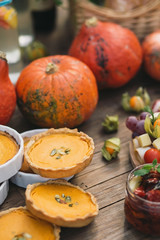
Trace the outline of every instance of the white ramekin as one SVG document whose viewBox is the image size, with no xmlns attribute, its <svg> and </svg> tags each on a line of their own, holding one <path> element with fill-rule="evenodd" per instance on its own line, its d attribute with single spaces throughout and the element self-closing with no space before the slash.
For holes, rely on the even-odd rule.
<svg viewBox="0 0 160 240">
<path fill-rule="evenodd" d="M 12 177 L 13 176 L 18 172 L 21 167 L 23 158 L 24 148 L 23 139 L 21 135 L 15 130 L 9 127 L 2 125 L 0 125 L 0 131 L 6 132 L 7 133 L 11 135 L 15 140 L 19 146 L 19 149 L 16 155 L 11 159 L 5 163 L 1 165 L 0 166 L 0 183 L 5 181 Z"/>
</svg>

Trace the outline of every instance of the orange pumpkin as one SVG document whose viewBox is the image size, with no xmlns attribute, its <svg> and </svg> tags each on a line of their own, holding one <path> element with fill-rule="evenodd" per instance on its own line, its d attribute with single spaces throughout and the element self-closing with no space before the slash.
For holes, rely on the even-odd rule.
<svg viewBox="0 0 160 240">
<path fill-rule="evenodd" d="M 158 30 L 148 35 L 144 40 L 142 44 L 143 53 L 144 63 L 144 67 L 146 72 L 153 78 L 158 81 L 160 81 L 160 30 Z"/>
<path fill-rule="evenodd" d="M 64 56 L 58 55 L 56 56 L 50 56 L 38 59 L 29 64 L 26 68 L 24 68 L 20 75 L 16 85 L 16 89 L 18 100 L 18 105 L 23 114 L 33 123 L 42 127 L 52 127 L 56 128 L 63 127 L 69 127 L 71 128 L 77 126 L 89 118 L 95 109 L 98 99 L 98 93 L 96 80 L 93 74 L 86 64 L 83 63 L 77 59 L 69 56 Z"/>
<path fill-rule="evenodd" d="M 12 116 L 14 112 L 16 105 L 16 95 L 15 88 L 11 81 L 9 77 L 9 72 L 8 65 L 5 54 L 2 52 L 0 52 L 0 124 L 5 125 L 8 123 Z"/>
<path fill-rule="evenodd" d="M 133 32 L 114 23 L 108 22 L 103 22 L 99 21 L 95 18 L 91 18 L 84 23 L 81 28 L 79 33 L 73 41 L 69 50 L 69 55 L 73 56 L 79 59 L 85 63 L 90 67 L 94 74 L 98 82 L 99 88 L 116 88 L 121 86 L 125 84 L 135 75 L 139 68 L 141 64 L 142 60 L 142 50 L 139 42 L 136 36 Z"/>
</svg>

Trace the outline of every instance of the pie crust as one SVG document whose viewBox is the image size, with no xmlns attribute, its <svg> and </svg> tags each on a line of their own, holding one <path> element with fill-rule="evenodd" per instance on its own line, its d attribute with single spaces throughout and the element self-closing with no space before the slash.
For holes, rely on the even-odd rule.
<svg viewBox="0 0 160 240">
<path fill-rule="evenodd" d="M 20 171 L 28 173 L 33 173 L 33 172 L 28 163 L 26 159 L 25 158 L 24 156 L 23 159 L 22 165 L 20 169 Z M 29 141 L 30 141 L 30 137 L 25 137 L 23 138 L 24 144 L 24 153 L 26 148 L 26 147 Z"/>
<path fill-rule="evenodd" d="M 36 216 L 42 219 L 46 220 L 59 226 L 66 227 L 82 227 L 88 225 L 95 217 L 98 213 L 98 205 L 94 196 L 90 193 L 85 191 L 81 188 L 70 183 L 62 179 L 60 180 L 51 180 L 47 182 L 43 183 L 37 183 L 32 185 L 28 185 L 25 193 L 26 197 L 26 205 L 29 210 Z"/>
<path fill-rule="evenodd" d="M 26 147 L 26 146 L 28 143 L 31 137 L 40 133 L 47 131 L 49 129 L 35 129 L 33 130 L 26 131 L 22 133 L 21 132 L 22 139 L 23 137 L 24 145 L 24 152 Z M 33 173 L 33 172 L 25 158 L 24 156 L 23 159 L 22 165 L 20 171 L 26 173 Z"/>
<path fill-rule="evenodd" d="M 34 136 L 30 140 L 26 147 L 25 151 L 24 156 L 32 170 L 43 177 L 50 178 L 62 178 L 71 176 L 81 171 L 88 166 L 92 159 L 94 150 L 94 144 L 93 139 L 89 137 L 89 136 L 82 132 L 78 132 L 77 129 L 70 129 L 66 128 L 54 129 L 52 128 L 47 131 Z"/>
<path fill-rule="evenodd" d="M 0 233 L 0 239 L 11 240 L 15 238 L 17 240 L 16 236 L 18 236 L 27 237 L 24 239 L 42 240 L 49 240 L 47 239 L 54 240 L 59 240 L 60 238 L 60 228 L 48 222 L 38 218 L 31 213 L 25 208 L 27 207 L 20 207 L 16 208 L 11 208 L 5 211 L 1 212 L 0 213 L 0 226 L 1 224 Z"/>
</svg>

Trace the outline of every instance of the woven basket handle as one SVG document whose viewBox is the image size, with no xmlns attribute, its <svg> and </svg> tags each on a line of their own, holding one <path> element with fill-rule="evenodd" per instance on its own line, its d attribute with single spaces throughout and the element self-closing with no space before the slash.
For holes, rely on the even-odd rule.
<svg viewBox="0 0 160 240">
<path fill-rule="evenodd" d="M 77 1 L 77 6 L 75 7 L 79 7 L 90 11 L 92 10 L 94 15 L 100 15 L 102 18 L 103 16 L 105 17 L 117 19 L 128 19 L 138 17 L 147 13 L 148 12 L 153 10 L 159 6 L 160 8 L 160 0 L 152 0 L 148 2 L 148 3 L 143 6 L 138 7 L 132 10 L 126 12 L 120 13 L 111 9 L 105 7 L 97 6 L 94 4 L 86 0 L 80 0 L 82 1 Z"/>
</svg>

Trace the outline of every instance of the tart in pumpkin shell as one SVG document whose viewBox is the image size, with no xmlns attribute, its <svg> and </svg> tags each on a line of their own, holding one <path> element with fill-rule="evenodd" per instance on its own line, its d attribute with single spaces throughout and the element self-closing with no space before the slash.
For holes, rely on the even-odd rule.
<svg viewBox="0 0 160 240">
<path fill-rule="evenodd" d="M 32 213 L 38 217 L 60 226 L 65 227 L 82 227 L 88 225 L 95 217 L 98 213 L 98 205 L 94 196 L 90 193 L 85 191 L 79 187 L 72 184 L 62 179 L 60 180 L 50 180 L 44 183 L 37 183 L 32 185 L 28 185 L 25 193 L 26 197 L 26 203 L 27 207 Z"/>
<path fill-rule="evenodd" d="M 24 239 L 43 240 L 59 240 L 60 238 L 60 228 L 48 222 L 38 218 L 31 213 L 25 208 L 27 207 L 20 207 L 16 208 L 11 208 L 5 211 L 1 212 L 0 213 L 0 227 L 1 225 L 0 232 L 0 239 L 3 240 L 3 239 L 8 240 Z"/>
<path fill-rule="evenodd" d="M 62 178 L 71 176 L 81 171 L 88 166 L 92 159 L 94 150 L 94 144 L 93 139 L 84 133 L 80 132 L 76 129 L 70 129 L 66 128 L 54 129 L 52 128 L 47 131 L 32 137 L 26 147 L 25 151 L 24 156 L 28 163 L 31 169 L 36 173 L 43 177 L 50 178 Z"/>
</svg>

